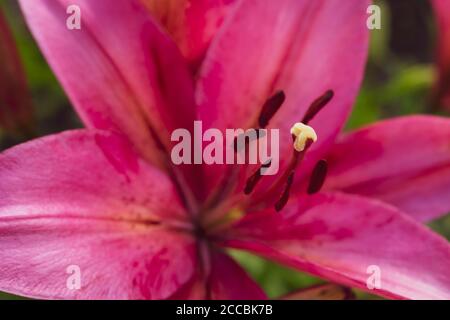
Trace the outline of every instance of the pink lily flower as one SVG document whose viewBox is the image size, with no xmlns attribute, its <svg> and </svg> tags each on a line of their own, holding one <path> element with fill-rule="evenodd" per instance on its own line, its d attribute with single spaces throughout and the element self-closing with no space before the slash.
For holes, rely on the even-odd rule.
<svg viewBox="0 0 450 320">
<path fill-rule="evenodd" d="M 382 122 L 343 136 L 338 136 L 351 109 L 363 75 L 368 43 L 366 23 L 368 0 L 327 0 L 235 1 L 211 39 L 201 63 L 175 44 L 167 31 L 137 0 L 76 0 L 21 0 L 21 5 L 33 33 L 87 128 L 45 137 L 12 148 L 0 155 L 0 290 L 35 298 L 82 299 L 265 299 L 264 292 L 226 252 L 227 248 L 243 249 L 337 283 L 367 290 L 368 267 L 377 266 L 381 272 L 381 286 L 370 291 L 388 298 L 450 299 L 450 245 L 419 222 L 447 213 L 450 208 L 450 120 L 434 117 L 408 117 Z M 193 119 L 201 120 L 205 128 L 252 128 L 261 118 L 269 122 L 268 127 L 281 129 L 281 174 L 255 178 L 249 166 L 173 166 L 167 156 L 171 148 L 170 133 L 176 128 L 191 128 Z M 293 148 L 290 128 L 301 119 L 317 132 L 318 140 L 301 151 Z M 82 30 L 65 30 L 66 6 L 76 3 L 82 9 Z M 80 288 L 67 287 L 67 267 L 79 267 Z M 329 160 L 329 174 L 321 191 L 324 175 L 323 158 Z M 260 107 L 264 105 L 279 108 L 275 115 Z M 200 35 L 205 26 L 187 24 Z M 281 108 L 279 98 L 278 90 L 283 90 L 286 98 Z M 209 15 L 206 7 L 201 16 Z"/>
<path fill-rule="evenodd" d="M 29 134 L 31 129 L 32 113 L 31 100 L 28 89 L 24 72 L 12 33 L 7 24 L 6 19 L 0 10 L 0 59 L 1 63 L 0 68 L 0 126 L 6 131 L 11 134 L 18 134 L 25 135 Z"/>
</svg>

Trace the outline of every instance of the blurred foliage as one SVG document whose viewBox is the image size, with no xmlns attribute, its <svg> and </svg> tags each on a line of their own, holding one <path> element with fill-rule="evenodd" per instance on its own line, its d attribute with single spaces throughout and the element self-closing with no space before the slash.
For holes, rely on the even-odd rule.
<svg viewBox="0 0 450 320">
<path fill-rule="evenodd" d="M 347 129 L 354 129 L 381 119 L 397 116 L 418 113 L 427 113 L 431 110 L 430 103 L 430 95 L 435 76 L 433 61 L 434 51 L 434 45 L 419 46 L 419 42 L 434 43 L 435 28 L 429 6 L 425 0 L 399 0 L 381 1 L 374 1 L 382 9 L 382 30 L 371 30 L 371 39 L 369 55 L 364 81 L 353 112 L 347 125 Z M 398 28 L 405 29 L 408 34 L 427 36 L 428 40 L 418 40 L 393 31 L 392 27 L 394 20 Z M 392 6 L 403 8 L 393 17 Z M 414 23 L 410 25 L 411 15 L 415 18 Z M 407 21 L 406 27 L 402 26 L 402 21 Z M 418 18 L 416 10 L 420 12 Z M 393 48 L 393 44 L 400 48 Z M 412 43 L 407 43 L 409 38 Z M 392 39 L 396 36 L 400 39 Z M 403 43 L 402 47 L 397 43 Z"/>
<path fill-rule="evenodd" d="M 435 76 L 433 61 L 433 51 L 435 40 L 435 27 L 429 4 L 426 0 L 379 0 L 374 2 L 382 7 L 382 29 L 371 31 L 371 45 L 365 78 L 352 115 L 348 122 L 347 129 L 354 129 L 385 118 L 414 113 L 431 113 L 430 94 Z M 28 77 L 32 93 L 37 116 L 38 136 L 44 135 L 82 126 L 65 95 L 26 28 L 15 1 L 8 0 L 1 3 L 1 7 L 5 12 L 13 28 Z M 233 256 L 265 290 L 271 298 L 275 298 L 294 290 L 323 282 L 321 280 L 262 259 L 247 253 L 231 250 Z M 430 227 L 450 239 L 450 215 L 431 223 Z M 0 130 L 0 150 L 21 142 L 13 138 L 2 135 Z M 377 298 L 356 289 L 357 297 L 365 299 Z M 10 299 L 15 297 L 0 293 L 0 299 Z"/>
<path fill-rule="evenodd" d="M 66 96 L 35 43 L 31 35 L 28 31 L 17 4 L 17 1 L 11 0 L 5 0 L 0 3 L 0 8 L 5 14 L 9 24 L 13 31 L 16 42 L 28 80 L 28 84 L 31 90 L 35 113 L 37 117 L 36 122 L 37 131 L 36 136 L 41 136 L 66 130 L 81 127 L 81 123 L 72 108 Z M 6 136 L 0 129 L 0 150 L 28 140 L 33 137 L 20 138 Z"/>
</svg>

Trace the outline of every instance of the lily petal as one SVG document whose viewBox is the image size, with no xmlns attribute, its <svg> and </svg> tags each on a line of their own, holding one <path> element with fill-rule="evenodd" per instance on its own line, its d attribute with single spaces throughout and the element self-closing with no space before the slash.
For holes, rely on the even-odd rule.
<svg viewBox="0 0 450 320">
<path fill-rule="evenodd" d="M 450 108 L 450 2 L 445 0 L 432 0 L 432 3 L 437 21 L 438 29 L 438 49 L 437 47 L 438 68 L 439 76 L 437 90 L 437 97 L 438 101 L 443 107 Z"/>
<path fill-rule="evenodd" d="M 24 72 L 12 33 L 7 24 L 6 19 L 0 10 L 0 59 L 1 63 L 0 68 L 0 126 L 10 133 L 15 134 L 29 135 L 32 128 L 32 119 L 33 115 L 30 96 Z"/>
<path fill-rule="evenodd" d="M 450 212 L 450 120 L 445 118 L 429 116 L 409 116 L 383 121 L 348 134 L 342 137 L 334 146 L 328 158 L 329 164 L 329 174 L 324 188 L 344 191 L 380 199 L 397 207 L 421 221 L 427 221 Z"/>
<path fill-rule="evenodd" d="M 55 135 L 18 146 L 7 151 L 0 156 L 0 239 L 2 246 L 0 253 L 0 290 L 25 296 L 43 298 L 120 299 L 159 299 L 169 297 L 191 278 L 195 268 L 195 241 L 187 234 L 175 231 L 187 224 L 185 213 L 169 178 L 163 173 L 139 159 L 123 139 L 104 133 L 92 133 L 81 130 Z M 79 291 L 70 286 L 72 280 L 77 276 L 76 272 L 80 272 L 81 279 Z"/>
<path fill-rule="evenodd" d="M 43 0 L 38 2 L 31 0 L 21 0 L 20 2 L 28 23 L 46 57 L 75 106 L 84 123 L 89 127 L 112 130 L 124 133 L 136 146 L 146 159 L 163 166 L 164 162 L 160 157 L 160 144 L 167 148 L 171 145 L 170 134 L 176 128 L 191 128 L 195 113 L 193 91 L 193 83 L 189 70 L 175 44 L 155 25 L 148 12 L 138 0 L 116 0 L 112 6 L 111 1 L 105 0 L 92 1 L 88 0 Z M 66 10 L 75 4 L 80 10 L 81 30 L 70 30 L 65 26 L 66 22 L 74 13 Z"/>
<path fill-rule="evenodd" d="M 183 55 L 191 63 L 191 69 L 196 70 L 204 56 L 207 49 L 212 39 L 219 29 L 232 6 L 235 0 L 167 0 L 163 1 L 157 0 L 141 0 L 146 6 L 152 14 L 165 28 L 172 38 L 177 44 Z"/>
<path fill-rule="evenodd" d="M 209 278 L 210 294 L 210 298 L 214 300 L 257 300 L 266 299 L 266 295 L 256 282 L 252 280 L 242 268 L 231 258 L 225 254 L 218 252 L 213 252 L 211 259 L 211 270 Z"/>
<path fill-rule="evenodd" d="M 229 229 L 224 245 L 251 251 L 293 267 L 347 286 L 358 287 L 369 292 L 367 284 L 373 274 L 372 268 L 380 271 L 380 289 L 369 290 L 375 294 L 391 298 L 426 299 L 450 299 L 450 276 L 448 272 L 450 265 L 450 247 L 447 241 L 420 224 L 394 208 L 377 201 L 357 196 L 337 194 L 319 194 L 314 196 L 299 198 L 289 203 L 280 215 L 270 211 L 249 215 Z"/>
<path fill-rule="evenodd" d="M 210 274 L 206 277 L 198 270 L 190 282 L 177 292 L 171 299 L 178 300 L 202 300 L 206 299 L 219 300 L 260 300 L 267 299 L 266 295 L 256 282 L 250 278 L 244 270 L 230 257 L 226 254 L 219 251 L 212 251 L 208 265 L 209 271 L 203 270 Z"/>
<path fill-rule="evenodd" d="M 280 129 L 280 151 L 281 159 L 288 160 L 293 148 L 290 129 L 295 122 L 301 121 L 311 103 L 329 89 L 334 90 L 336 96 L 330 103 L 311 123 L 318 133 L 319 141 L 311 151 L 308 161 L 312 165 L 331 144 L 347 118 L 359 88 L 365 64 L 368 44 L 368 31 L 366 25 L 368 1 L 352 0 L 347 1 L 331 0 L 322 0 L 312 1 L 306 0 L 254 1 L 240 1 L 229 15 L 226 22 L 212 42 L 200 72 L 196 94 L 199 107 L 199 116 L 205 128 L 216 128 L 220 130 L 255 127 L 264 102 L 280 89 L 286 93 L 286 101 L 267 127 Z M 218 181 L 217 175 L 212 174 L 211 183 Z"/>
</svg>

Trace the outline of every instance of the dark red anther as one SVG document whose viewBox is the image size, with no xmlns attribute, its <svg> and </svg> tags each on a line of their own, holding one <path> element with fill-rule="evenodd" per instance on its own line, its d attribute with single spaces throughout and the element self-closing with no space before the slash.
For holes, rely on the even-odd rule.
<svg viewBox="0 0 450 320">
<path fill-rule="evenodd" d="M 285 98 L 285 94 L 283 91 L 279 91 L 276 93 L 265 102 L 262 108 L 262 110 L 259 116 L 258 123 L 259 127 L 261 128 L 265 128 L 284 102 L 286 97 Z"/>
<path fill-rule="evenodd" d="M 302 123 L 307 124 L 328 104 L 333 97 L 334 96 L 334 92 L 332 90 L 328 90 L 321 96 L 314 101 L 313 102 L 308 109 L 302 121 Z"/>
<path fill-rule="evenodd" d="M 271 158 L 269 161 L 264 164 L 247 179 L 246 185 L 244 189 L 244 194 L 248 195 L 252 192 L 263 175 L 263 170 L 270 167 L 271 165 Z"/>
<path fill-rule="evenodd" d="M 314 194 L 320 191 L 325 181 L 326 175 L 327 175 L 328 167 L 327 161 L 322 159 L 323 160 L 318 161 L 313 170 L 309 183 L 308 190 L 307 189 L 308 194 Z"/>
<path fill-rule="evenodd" d="M 265 136 L 266 134 L 264 130 L 259 129 L 255 129 L 255 136 L 246 136 L 245 133 L 235 137 L 234 140 L 233 144 L 234 152 L 238 153 L 245 149 L 246 150 L 252 142 L 257 140 Z M 245 139 L 243 145 L 242 142 L 239 146 L 239 141 L 243 139 Z"/>
<path fill-rule="evenodd" d="M 258 119 L 258 124 L 259 128 L 254 130 L 256 130 L 256 136 L 254 137 L 245 138 L 244 144 L 238 145 L 238 142 L 245 134 L 235 137 L 233 144 L 233 148 L 236 153 L 241 152 L 244 148 L 247 149 L 250 143 L 254 141 L 259 139 L 265 135 L 265 131 L 264 130 L 269 123 L 269 122 L 280 108 L 284 102 L 286 97 L 283 91 L 278 91 L 264 103 Z"/>
<path fill-rule="evenodd" d="M 290 190 L 294 180 L 294 176 L 295 172 L 293 170 L 289 175 L 284 189 L 279 199 L 275 204 L 275 209 L 278 213 L 279 212 L 284 208 L 287 203 L 289 199 L 290 194 Z"/>
</svg>

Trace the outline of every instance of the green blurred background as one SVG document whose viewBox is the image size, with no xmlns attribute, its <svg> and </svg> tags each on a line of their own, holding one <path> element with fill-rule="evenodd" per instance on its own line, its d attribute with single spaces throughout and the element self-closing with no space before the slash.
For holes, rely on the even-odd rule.
<svg viewBox="0 0 450 320">
<path fill-rule="evenodd" d="M 365 79 L 353 113 L 346 129 L 353 129 L 381 119 L 401 115 L 419 113 L 431 113 L 449 116 L 431 106 L 431 91 L 435 77 L 434 60 L 434 49 L 436 41 L 436 28 L 430 4 L 427 0 L 381 0 L 373 2 L 382 8 L 382 29 L 371 31 L 371 48 Z M 65 95 L 38 49 L 25 24 L 15 0 L 2 0 L 0 5 L 13 29 L 27 75 L 33 98 L 36 132 L 34 136 L 21 138 L 11 137 L 0 131 L 0 151 L 32 138 L 82 126 Z M 270 297 L 277 297 L 296 289 L 322 282 L 320 280 L 261 259 L 251 255 L 233 251 L 233 255 L 266 291 Z M 450 240 L 450 215 L 429 224 L 432 228 Z M 376 297 L 356 290 L 357 298 L 372 299 Z M 0 293 L 0 299 L 17 299 L 18 297 Z"/>
</svg>

